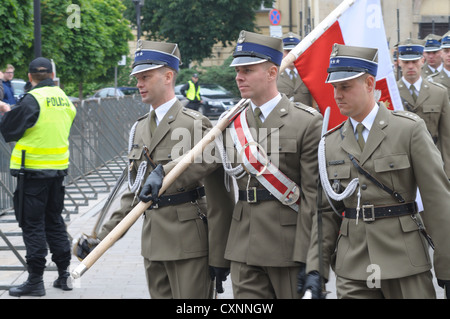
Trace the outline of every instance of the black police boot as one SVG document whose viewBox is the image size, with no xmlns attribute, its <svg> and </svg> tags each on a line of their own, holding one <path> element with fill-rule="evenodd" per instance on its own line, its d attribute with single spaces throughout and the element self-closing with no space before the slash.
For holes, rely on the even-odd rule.
<svg viewBox="0 0 450 319">
<path fill-rule="evenodd" d="M 73 289 L 71 280 L 70 273 L 66 270 L 58 270 L 59 276 L 54 282 L 52 287 L 59 288 L 65 291 L 69 291 Z"/>
<path fill-rule="evenodd" d="M 10 288 L 9 291 L 9 295 L 18 297 L 23 296 L 45 296 L 45 289 L 43 280 L 43 276 L 38 274 L 30 273 L 27 280 L 23 284 L 19 286 Z"/>
</svg>

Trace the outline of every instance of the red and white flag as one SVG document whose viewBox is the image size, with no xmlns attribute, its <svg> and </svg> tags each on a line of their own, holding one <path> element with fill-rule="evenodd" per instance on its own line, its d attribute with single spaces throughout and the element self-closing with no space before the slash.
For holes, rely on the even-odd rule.
<svg viewBox="0 0 450 319">
<path fill-rule="evenodd" d="M 327 70 L 332 49 L 334 43 L 355 46 L 378 48 L 378 70 L 376 80 L 376 89 L 381 91 L 380 101 L 384 102 L 389 109 L 403 109 L 392 66 L 383 20 L 380 0 L 357 0 L 337 18 L 331 21 L 331 26 L 301 54 L 294 63 L 303 81 L 308 88 L 323 114 L 330 105 L 330 119 L 328 128 L 332 128 L 348 118 L 341 114 L 334 100 L 334 90 L 332 85 L 325 83 L 328 74 Z"/>
</svg>

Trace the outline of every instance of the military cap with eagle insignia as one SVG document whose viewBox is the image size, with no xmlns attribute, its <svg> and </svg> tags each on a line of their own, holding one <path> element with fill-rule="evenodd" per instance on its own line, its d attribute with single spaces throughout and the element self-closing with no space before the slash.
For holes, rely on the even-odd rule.
<svg viewBox="0 0 450 319">
<path fill-rule="evenodd" d="M 263 35 L 243 30 L 240 34 L 233 56 L 234 58 L 229 67 L 256 64 L 268 61 L 280 66 L 283 56 L 283 43 L 282 39 Z"/>
<path fill-rule="evenodd" d="M 334 44 L 330 58 L 329 68 L 327 69 L 328 75 L 325 83 L 331 83 L 354 79 L 366 73 L 370 74 L 375 77 L 377 75 L 378 63 L 378 49 L 374 48 L 360 47 L 337 44 Z"/>
<path fill-rule="evenodd" d="M 130 76 L 142 72 L 166 66 L 171 68 L 178 72 L 181 61 L 181 55 L 177 44 L 171 43 L 139 40 L 137 44 L 137 48 L 135 53 L 135 57 Z"/>
</svg>

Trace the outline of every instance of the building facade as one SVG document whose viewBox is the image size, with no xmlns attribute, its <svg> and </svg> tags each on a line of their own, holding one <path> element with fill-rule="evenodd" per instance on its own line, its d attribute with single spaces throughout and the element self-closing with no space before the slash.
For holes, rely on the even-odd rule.
<svg viewBox="0 0 450 319">
<path fill-rule="evenodd" d="M 450 28 L 450 0 L 380 0 L 386 34 L 386 40 L 388 41 L 390 50 L 397 43 L 408 38 L 418 38 L 422 39 L 427 35 L 431 33 L 442 35 L 446 33 Z M 273 2 L 273 6 L 268 8 L 262 6 L 256 13 L 256 24 L 258 28 L 257 32 L 267 35 L 272 35 L 282 33 L 293 32 L 299 35 L 303 38 L 334 10 L 343 0 L 277 0 Z M 216 45 L 213 50 L 213 57 L 203 61 L 202 66 L 221 65 L 225 59 L 229 57 L 232 53 L 234 48 L 233 46 L 224 47 L 220 45 Z M 281 14 L 280 26 L 276 27 L 272 26 L 270 21 L 269 14 L 272 9 L 277 9 Z"/>
</svg>

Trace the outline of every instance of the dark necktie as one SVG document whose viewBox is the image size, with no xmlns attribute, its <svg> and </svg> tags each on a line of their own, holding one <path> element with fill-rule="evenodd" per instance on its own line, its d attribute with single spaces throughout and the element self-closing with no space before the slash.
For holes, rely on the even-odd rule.
<svg viewBox="0 0 450 319">
<path fill-rule="evenodd" d="M 154 110 L 152 110 L 150 116 L 150 130 L 152 135 L 153 135 L 155 130 L 156 130 L 157 125 L 156 120 L 156 114 Z"/>
<path fill-rule="evenodd" d="M 292 79 L 294 87 L 296 86 L 297 81 L 297 77 L 298 77 L 296 72 L 293 70 L 291 71 L 292 77 Z"/>
<path fill-rule="evenodd" d="M 411 94 L 413 98 L 413 99 L 416 103 L 417 97 L 414 85 L 410 85 Z"/>
<path fill-rule="evenodd" d="M 259 107 L 257 107 L 253 110 L 255 119 L 258 129 L 259 128 L 262 126 L 262 122 L 260 116 L 262 112 L 261 111 Z"/>
<path fill-rule="evenodd" d="M 360 147 L 361 151 L 362 151 L 365 145 L 365 141 L 363 136 L 362 133 L 364 129 L 364 126 L 360 123 L 358 123 L 356 127 L 357 135 L 358 139 L 358 143 Z"/>
</svg>

